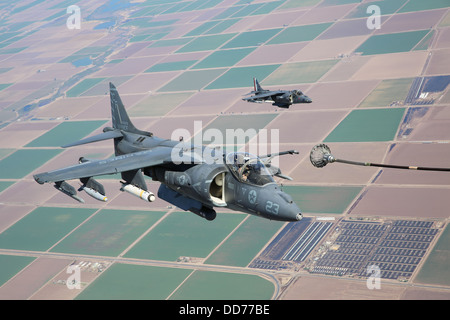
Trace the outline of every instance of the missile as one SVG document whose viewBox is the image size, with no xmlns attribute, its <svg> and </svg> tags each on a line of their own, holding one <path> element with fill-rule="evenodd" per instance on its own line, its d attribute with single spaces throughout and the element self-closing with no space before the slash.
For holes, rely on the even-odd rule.
<svg viewBox="0 0 450 320">
<path fill-rule="evenodd" d="M 61 181 L 59 182 L 55 182 L 55 183 L 54 187 L 58 190 L 69 196 L 74 199 L 81 203 L 82 203 L 86 202 L 81 198 L 77 196 L 77 193 L 74 187 L 70 185 L 66 182 L 65 181 Z"/>
<path fill-rule="evenodd" d="M 146 201 L 151 202 L 155 201 L 155 196 L 153 193 L 149 192 L 130 184 L 122 184 L 122 186 L 120 190 L 123 191 L 128 192 L 128 193 L 138 197 Z"/>
<path fill-rule="evenodd" d="M 80 189 L 84 190 L 86 193 L 95 199 L 101 201 L 105 202 L 108 200 L 106 196 L 95 190 L 91 188 L 84 186 L 83 185 Z"/>
</svg>

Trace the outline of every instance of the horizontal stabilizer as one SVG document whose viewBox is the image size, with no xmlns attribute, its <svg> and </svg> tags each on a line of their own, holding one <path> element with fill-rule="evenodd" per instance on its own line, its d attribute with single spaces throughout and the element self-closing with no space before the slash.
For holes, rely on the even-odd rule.
<svg viewBox="0 0 450 320">
<path fill-rule="evenodd" d="M 62 148 L 66 148 L 94 142 L 102 141 L 110 139 L 118 138 L 123 137 L 122 133 L 118 130 L 113 130 L 111 131 L 107 131 L 97 135 L 84 139 L 65 145 L 62 146 Z"/>
</svg>

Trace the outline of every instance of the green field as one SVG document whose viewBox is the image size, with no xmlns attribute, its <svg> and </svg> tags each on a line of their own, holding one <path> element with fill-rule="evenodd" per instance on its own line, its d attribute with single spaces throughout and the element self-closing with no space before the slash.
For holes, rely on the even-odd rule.
<svg viewBox="0 0 450 320">
<path fill-rule="evenodd" d="M 204 33 L 218 24 L 222 22 L 218 20 L 215 21 L 208 21 L 204 23 L 196 28 L 185 34 L 184 36 L 190 37 L 191 36 L 196 36 L 200 35 Z"/>
<path fill-rule="evenodd" d="M 134 241 L 159 219 L 160 219 L 165 212 L 124 210 L 112 210 L 104 209 L 98 213 L 50 251 L 58 252 L 108 256 L 117 256 L 121 253 Z"/>
<path fill-rule="evenodd" d="M 1 91 L 12 85 L 14 83 L 0 83 L 0 91 Z"/>
<path fill-rule="evenodd" d="M 203 134 L 205 134 L 207 130 L 212 129 L 221 131 L 224 143 L 228 145 L 241 145 L 248 142 L 252 138 L 262 129 L 274 119 L 278 114 L 254 114 L 252 115 L 229 115 L 219 116 L 202 130 Z M 215 141 L 202 141 L 206 144 L 214 142 Z M 245 139 L 241 139 L 241 133 L 245 135 Z M 227 130 L 231 137 L 227 139 Z M 194 137 L 194 142 L 196 141 L 196 137 Z"/>
<path fill-rule="evenodd" d="M 170 39 L 164 40 L 159 40 L 149 45 L 148 47 L 160 47 L 177 46 L 181 46 L 186 44 L 190 41 L 194 39 L 193 37 L 189 37 L 187 38 Z"/>
<path fill-rule="evenodd" d="M 263 3 L 263 5 L 251 13 L 250 16 L 255 15 L 267 14 L 271 12 L 285 2 L 285 0 L 281 0 L 279 1 L 274 1 Z"/>
<path fill-rule="evenodd" d="M 233 214 L 219 213 L 213 223 L 201 218 L 190 212 L 173 212 L 162 221 L 150 232 L 135 245 L 125 256 L 131 258 L 136 258 L 175 261 L 181 256 L 197 257 L 204 258 L 245 218 L 245 215 L 239 214 Z"/>
<path fill-rule="evenodd" d="M 291 195 L 294 201 L 303 213 L 314 213 L 337 214 L 342 214 L 360 192 L 362 190 L 362 186 L 290 186 L 284 186 L 283 191 Z"/>
<path fill-rule="evenodd" d="M 283 29 L 268 29 L 266 30 L 250 31 L 241 33 L 226 44 L 221 49 L 231 48 L 248 47 L 255 46 L 259 46 L 267 41 Z"/>
<path fill-rule="evenodd" d="M 243 267 L 247 266 L 251 261 L 277 231 L 281 228 L 284 223 L 282 222 L 272 221 L 254 216 L 249 216 L 244 222 L 204 263 L 208 264 L 225 265 Z"/>
<path fill-rule="evenodd" d="M 395 13 L 404 3 L 409 0 L 380 0 L 378 1 L 374 1 L 366 3 L 363 3 L 359 5 L 345 17 L 349 19 L 352 18 L 366 18 L 370 15 L 367 12 L 367 8 L 371 5 L 377 5 L 380 9 L 380 15 L 386 15 Z"/>
<path fill-rule="evenodd" d="M 0 287 L 25 267 L 36 259 L 33 257 L 29 257 L 10 255 L 0 255 L 0 264 L 1 268 L 0 277 Z"/>
<path fill-rule="evenodd" d="M 254 275 L 239 274 L 218 272 L 202 271 L 195 271 L 170 298 L 174 300 L 263 300 L 271 299 L 274 292 L 274 285 L 270 282 L 258 276 Z"/>
<path fill-rule="evenodd" d="M 227 29 L 233 25 L 237 22 L 241 20 L 240 18 L 235 18 L 233 19 L 229 19 L 221 21 L 219 21 L 219 23 L 204 33 L 205 35 L 210 34 L 216 34 L 224 32 Z"/>
<path fill-rule="evenodd" d="M 8 249 L 25 250 L 46 251 L 69 232 L 76 227 L 98 209 L 63 208 L 53 207 L 38 207 L 30 213 L 0 234 L 0 248 Z"/>
<path fill-rule="evenodd" d="M 181 75 L 174 79 L 164 86 L 158 90 L 159 92 L 182 91 L 195 90 L 199 90 L 206 86 L 206 85 L 225 72 L 226 69 L 210 69 L 206 70 L 186 71 L 181 74 Z"/>
<path fill-rule="evenodd" d="M 290 84 L 309 83 L 313 83 L 317 81 L 336 64 L 340 60 L 322 60 L 324 61 L 300 62 L 292 63 L 288 63 L 284 64 L 275 71 L 264 80 L 264 85 L 275 85 Z"/>
<path fill-rule="evenodd" d="M 198 61 L 196 60 L 188 60 L 184 61 L 180 61 L 172 62 L 161 63 L 154 65 L 145 71 L 146 72 L 159 72 L 170 71 L 185 70 Z"/>
<path fill-rule="evenodd" d="M 24 147 L 59 147 L 66 144 L 79 140 L 85 137 L 98 128 L 106 123 L 106 121 L 71 121 L 63 122 L 57 126 L 31 142 Z"/>
<path fill-rule="evenodd" d="M 398 13 L 427 10 L 449 7 L 450 7 L 450 4 L 448 0 L 425 0 L 427 1 L 419 0 L 409 0 L 407 4 L 398 11 Z"/>
<path fill-rule="evenodd" d="M 354 52 L 362 52 L 362 55 L 369 55 L 390 53 L 401 52 L 406 52 L 411 50 L 428 34 L 429 30 L 419 30 L 415 31 L 377 35 L 373 35 L 357 48 Z"/>
<path fill-rule="evenodd" d="M 256 49 L 254 48 L 243 48 L 241 49 L 222 50 L 214 52 L 210 55 L 205 58 L 195 65 L 192 69 L 197 69 L 212 68 L 233 66 L 234 65 L 245 57 Z"/>
<path fill-rule="evenodd" d="M 420 271 L 414 280 L 415 283 L 423 283 L 450 286 L 450 270 L 448 267 L 450 264 L 450 229 L 447 224 L 445 229 L 433 249 L 430 253 L 428 257 Z"/>
<path fill-rule="evenodd" d="M 328 28 L 333 23 L 322 23 L 320 24 L 315 24 L 309 25 L 288 27 L 282 31 L 276 36 L 267 43 L 269 44 L 277 44 L 299 42 L 306 41 L 310 41 L 314 39 Z"/>
<path fill-rule="evenodd" d="M 66 97 L 76 97 L 80 95 L 84 92 L 107 78 L 89 78 L 83 80 L 79 83 L 66 92 Z"/>
<path fill-rule="evenodd" d="M 32 257 L 10 256 L 4 255 L 0 255 L 0 264 L 2 272 L 0 272 L 0 288 L 4 284 L 15 275 L 32 262 L 37 258 Z"/>
<path fill-rule="evenodd" d="M 77 300 L 116 300 L 120 299 L 131 300 L 163 300 L 168 298 L 175 300 L 181 299 L 185 300 L 256 299 L 270 299 L 274 291 L 274 284 L 256 275 L 251 275 L 219 272 L 197 271 L 190 269 L 121 264 L 115 263 L 102 274 L 76 297 Z"/>
<path fill-rule="evenodd" d="M 12 181 L 0 181 L 0 192 L 4 191 L 6 189 L 13 184 L 15 183 Z"/>
<path fill-rule="evenodd" d="M 176 53 L 192 52 L 201 51 L 214 50 L 218 48 L 228 41 L 237 34 L 233 33 L 231 34 L 221 34 L 204 36 L 200 36 L 196 38 L 187 44 L 176 51 Z"/>
<path fill-rule="evenodd" d="M 361 0 L 325 0 L 319 5 L 322 6 L 329 6 L 340 5 L 354 3 L 361 2 Z"/>
<path fill-rule="evenodd" d="M 124 83 L 133 77 L 131 76 L 113 76 L 115 77 L 110 77 L 103 80 L 98 83 L 82 93 L 78 96 L 94 96 L 98 95 L 102 96 L 109 95 L 109 82 L 113 83 L 116 87 L 118 87 L 123 83 Z"/>
<path fill-rule="evenodd" d="M 193 95 L 195 93 L 189 92 L 178 92 L 180 93 L 153 94 L 145 98 L 129 109 L 127 110 L 130 117 L 142 117 L 161 116 L 166 114 Z"/>
<path fill-rule="evenodd" d="M 20 179 L 31 173 L 36 169 L 60 153 L 63 150 L 51 149 L 20 149 L 0 161 L 0 177 L 3 179 Z"/>
<path fill-rule="evenodd" d="M 408 93 L 413 80 L 413 78 L 405 78 L 401 79 L 392 79 L 382 80 L 377 86 L 363 101 L 359 106 L 360 108 L 373 107 L 389 107 L 391 103 L 398 101 L 402 103 L 405 99 Z"/>
<path fill-rule="evenodd" d="M 354 110 L 326 137 L 325 142 L 358 142 L 381 141 L 388 141 L 393 140 L 398 128 L 399 124 L 403 117 L 406 108 L 393 108 L 391 109 L 381 109 L 359 110 Z"/>
<path fill-rule="evenodd" d="M 218 78 L 204 89 L 217 89 L 230 88 L 245 87 L 249 87 L 249 92 L 253 86 L 253 82 L 252 78 L 255 77 L 260 81 L 264 79 L 278 68 L 281 65 L 275 64 L 277 65 L 264 65 L 260 66 L 240 67 L 232 68 L 225 73 L 219 78 Z"/>
<path fill-rule="evenodd" d="M 96 281 L 91 284 L 76 297 L 77 300 L 116 300 L 120 299 L 129 300 L 147 299 L 162 300 L 166 299 L 177 287 L 192 271 L 191 269 L 168 268 L 157 267 L 137 265 L 114 264 L 103 273 Z"/>
<path fill-rule="evenodd" d="M 1 159 L 12 153 L 15 149 L 9 148 L 0 148 L 0 159 Z"/>
<path fill-rule="evenodd" d="M 243 6 L 236 6 L 238 5 L 230 7 L 221 13 L 215 16 L 214 19 L 215 20 L 225 19 L 228 18 L 237 12 L 242 9 Z"/>
<path fill-rule="evenodd" d="M 433 41 L 435 33 L 435 30 L 430 30 L 430 32 L 424 37 L 422 39 L 413 49 L 414 51 L 419 50 L 427 50 L 431 45 Z"/>
<path fill-rule="evenodd" d="M 322 1 L 323 0 L 288 0 L 278 9 L 288 9 L 301 7 L 314 6 L 318 3 Z"/>
<path fill-rule="evenodd" d="M 265 3 L 255 3 L 253 4 L 248 4 L 248 5 L 243 7 L 238 11 L 230 16 L 231 17 L 245 17 L 251 14 L 262 6 Z"/>
</svg>

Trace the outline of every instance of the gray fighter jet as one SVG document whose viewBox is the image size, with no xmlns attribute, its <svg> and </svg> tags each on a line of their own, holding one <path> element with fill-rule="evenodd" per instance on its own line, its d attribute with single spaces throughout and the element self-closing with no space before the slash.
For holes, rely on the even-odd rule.
<svg viewBox="0 0 450 320">
<path fill-rule="evenodd" d="M 149 202 L 155 201 L 155 196 L 147 187 L 144 177 L 146 175 L 161 183 L 156 196 L 186 211 L 190 211 L 208 220 L 212 220 L 217 216 L 214 207 L 226 208 L 280 221 L 297 221 L 302 219 L 302 214 L 290 195 L 286 194 L 274 180 L 273 175 L 286 179 L 292 179 L 282 174 L 280 169 L 271 164 L 271 159 L 276 156 L 299 153 L 293 150 L 258 157 L 247 153 L 234 152 L 226 154 L 205 146 L 195 146 L 189 142 L 177 141 L 159 138 L 148 132 L 137 129 L 129 118 L 116 88 L 110 82 L 110 96 L 113 127 L 105 127 L 102 133 L 62 147 L 70 147 L 110 139 L 114 140 L 115 157 L 103 160 L 91 160 L 81 157 L 78 164 L 60 169 L 33 175 L 38 184 L 54 183 L 55 188 L 81 202 L 85 201 L 77 195 L 77 190 L 65 181 L 79 179 L 82 184 L 78 191 L 84 190 L 87 194 L 100 201 L 107 201 L 104 187 L 92 177 L 103 175 L 121 173 L 122 181 L 120 190 L 129 193 Z M 212 155 L 214 161 L 205 161 L 203 154 Z"/>
<path fill-rule="evenodd" d="M 289 90 L 278 90 L 272 91 L 263 89 L 256 78 L 253 78 L 254 86 L 254 90 L 247 94 L 252 96 L 241 99 L 248 102 L 260 103 L 269 102 L 273 105 L 282 108 L 289 108 L 291 104 L 306 103 L 311 103 L 312 101 L 308 96 L 304 95 L 301 91 L 295 90 L 287 91 Z"/>
</svg>

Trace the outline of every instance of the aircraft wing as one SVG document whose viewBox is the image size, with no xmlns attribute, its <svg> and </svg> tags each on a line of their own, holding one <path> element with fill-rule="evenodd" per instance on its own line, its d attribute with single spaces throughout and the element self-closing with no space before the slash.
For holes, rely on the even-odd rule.
<svg viewBox="0 0 450 320">
<path fill-rule="evenodd" d="M 112 174 L 158 165 L 172 161 L 171 153 L 172 155 L 173 148 L 160 146 L 149 150 L 133 153 L 117 156 L 113 158 L 102 160 L 95 160 L 82 163 L 68 167 L 52 171 L 42 173 L 34 175 L 34 179 L 41 184 L 49 182 L 55 182 L 82 178 Z"/>
<path fill-rule="evenodd" d="M 258 93 L 250 97 L 244 98 L 242 99 L 248 101 L 259 99 L 264 99 L 269 98 L 273 96 L 277 96 L 282 95 L 286 93 L 285 91 L 267 91 L 269 92 Z"/>
</svg>

